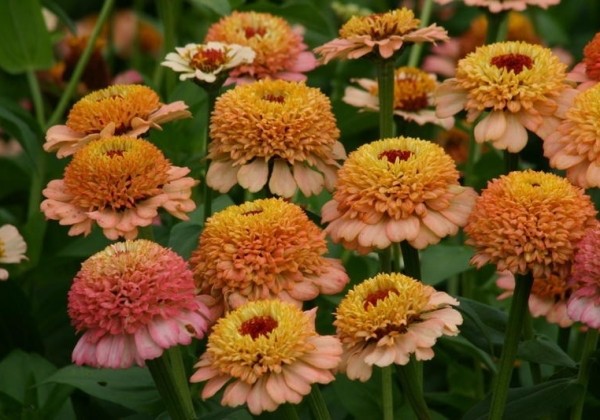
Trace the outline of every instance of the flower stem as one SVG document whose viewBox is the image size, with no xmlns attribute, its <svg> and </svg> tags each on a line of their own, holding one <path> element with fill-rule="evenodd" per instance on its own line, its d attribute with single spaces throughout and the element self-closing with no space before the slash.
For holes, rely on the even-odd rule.
<svg viewBox="0 0 600 420">
<path fill-rule="evenodd" d="M 528 309 L 528 301 L 533 281 L 531 274 L 524 275 L 517 275 L 515 281 L 515 288 L 510 309 L 506 333 L 497 376 L 494 385 L 489 416 L 489 420 L 501 420 L 504 410 L 514 362 L 516 356 L 519 339 L 523 326 L 523 322 Z"/>
<path fill-rule="evenodd" d="M 583 410 L 586 396 L 590 372 L 590 368 L 592 356 L 596 349 L 598 344 L 599 332 L 597 329 L 591 328 L 587 331 L 582 353 L 579 371 L 577 379 L 577 383 L 583 387 L 583 391 L 572 410 L 570 420 L 578 420 L 582 419 Z"/>
<path fill-rule="evenodd" d="M 527 340 L 533 340 L 535 337 L 535 332 L 533 326 L 533 321 L 530 313 L 526 313 L 523 328 L 524 338 Z M 537 384 L 541 383 L 542 379 L 542 374 L 540 364 L 530 361 L 529 363 L 533 384 Z"/>
<path fill-rule="evenodd" d="M 169 52 L 175 49 L 176 43 L 176 38 L 177 12 L 180 6 L 180 0 L 158 0 L 157 5 L 158 12 L 164 27 L 163 57 Z M 165 66 L 157 65 L 153 77 L 153 81 L 157 90 L 161 91 L 161 84 L 165 76 L 164 72 Z M 171 71 L 167 76 L 166 92 L 171 92 L 175 86 L 176 80 L 176 75 Z"/>
<path fill-rule="evenodd" d="M 275 418 L 283 418 L 287 420 L 299 420 L 299 414 L 298 416 L 297 406 L 294 405 L 290 403 L 285 403 L 280 406 L 277 410 Z"/>
<path fill-rule="evenodd" d="M 380 139 L 391 138 L 394 134 L 393 108 L 394 102 L 394 61 L 391 59 L 380 59 L 376 63 L 378 87 L 379 109 L 379 129 Z"/>
<path fill-rule="evenodd" d="M 417 365 L 417 361 L 412 358 L 407 364 L 399 367 L 398 371 L 401 384 L 405 397 L 409 402 L 416 416 L 420 420 L 429 420 L 430 418 L 429 410 L 425 401 L 422 391 L 422 382 L 419 377 L 419 373 Z"/>
<path fill-rule="evenodd" d="M 429 23 L 432 12 L 433 6 L 433 0 L 425 0 L 423 4 L 419 18 L 420 20 L 420 28 L 426 27 Z M 416 67 L 419 62 L 423 48 L 423 43 L 414 43 L 411 48 L 408 63 L 407 65 L 410 67 Z"/>
<path fill-rule="evenodd" d="M 45 128 L 45 122 L 44 107 L 41 93 L 39 83 L 34 71 L 30 69 L 26 73 L 27 78 L 34 107 L 36 118 L 39 125 L 42 130 Z"/>
<path fill-rule="evenodd" d="M 308 402 L 313 415 L 316 420 L 332 420 L 328 409 L 322 394 L 317 384 L 313 384 L 311 392 L 308 396 Z"/>
<path fill-rule="evenodd" d="M 207 108 L 207 120 L 205 133 L 202 139 L 201 150 L 201 154 L 203 161 L 203 165 L 202 172 L 203 170 L 204 181 L 202 184 L 202 200 L 204 208 L 203 219 L 203 224 L 212 214 L 212 191 L 206 182 L 206 175 L 208 171 L 209 163 L 207 156 L 208 154 L 208 148 L 210 128 L 210 118 L 213 111 L 215 103 L 220 91 L 220 88 L 216 88 L 212 89 L 206 89 L 208 99 Z"/>
<path fill-rule="evenodd" d="M 392 389 L 392 384 L 393 364 L 386 366 L 381 368 L 382 401 L 383 419 L 386 420 L 393 420 L 394 418 L 393 396 Z"/>
<path fill-rule="evenodd" d="M 402 241 L 400 245 L 404 261 L 405 273 L 409 276 L 420 281 L 421 277 L 420 263 L 418 250 L 416 249 L 406 241 Z"/>
<path fill-rule="evenodd" d="M 505 40 L 507 34 L 508 24 L 508 14 L 505 12 L 494 13 L 490 12 L 487 15 L 488 26 L 486 40 L 485 44 L 491 44 L 497 42 L 501 42 Z"/>
</svg>

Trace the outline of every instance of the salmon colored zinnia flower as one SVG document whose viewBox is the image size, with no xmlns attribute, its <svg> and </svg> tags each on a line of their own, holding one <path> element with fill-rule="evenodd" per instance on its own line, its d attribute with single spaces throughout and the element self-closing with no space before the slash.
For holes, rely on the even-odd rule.
<svg viewBox="0 0 600 420">
<path fill-rule="evenodd" d="M 468 6 L 476 6 L 489 9 L 490 12 L 497 13 L 509 10 L 524 11 L 527 7 L 534 6 L 540 7 L 546 9 L 550 6 L 558 4 L 561 0 L 463 0 L 464 4 Z M 443 5 L 449 3 L 453 0 L 434 0 L 438 3 Z"/>
<path fill-rule="evenodd" d="M 139 85 L 113 85 L 101 90 L 90 93 L 74 104 L 69 113 L 66 125 L 55 125 L 47 131 L 44 149 L 49 152 L 56 151 L 59 158 L 71 155 L 91 141 L 98 138 L 116 135 L 139 136 L 152 128 L 161 129 L 160 124 L 176 119 L 192 117 L 183 101 L 178 101 L 165 105 L 161 103 L 158 94 L 148 87 Z"/>
<path fill-rule="evenodd" d="M 27 249 L 27 246 L 23 238 L 18 231 L 15 226 L 6 224 L 0 227 L 0 263 L 5 264 L 17 264 L 26 258 L 25 253 Z M 0 268 L 0 281 L 8 279 L 9 275 L 8 271 L 6 269 Z"/>
<path fill-rule="evenodd" d="M 336 161 L 345 158 L 344 148 L 338 140 L 339 132 L 329 99 L 316 88 L 311 88 L 302 83 L 279 80 L 262 80 L 252 84 L 240 86 L 228 91 L 218 98 L 211 119 L 209 152 L 208 157 L 211 161 L 205 180 L 210 187 L 223 193 L 227 192 L 237 183 L 252 192 L 257 192 L 267 184 L 271 193 L 290 198 L 298 188 L 307 196 L 320 193 L 323 187 L 332 190 L 339 165 Z"/>
<path fill-rule="evenodd" d="M 498 271 L 507 270 L 514 274 L 525 274 L 531 271 L 533 278 L 547 278 L 554 273 L 563 278 L 568 274 L 569 265 L 573 257 L 575 244 L 583 237 L 586 228 L 595 223 L 596 212 L 589 196 L 585 195 L 582 189 L 574 186 L 565 179 L 553 174 L 529 170 L 521 172 L 512 172 L 490 182 L 477 201 L 465 228 L 468 238 L 466 243 L 475 247 L 476 253 L 471 262 L 479 268 L 487 263 L 496 264 Z"/>
<path fill-rule="evenodd" d="M 567 75 L 567 79 L 576 82 L 581 83 L 577 89 L 584 90 L 597 84 L 600 82 L 600 32 L 598 32 L 590 42 L 585 47 L 583 53 L 584 57 L 582 62 L 576 65 L 571 72 Z"/>
<path fill-rule="evenodd" d="M 315 225 L 297 205 L 273 198 L 253 201 L 237 206 L 231 206 L 216 214 L 208 220 L 199 240 L 199 244 L 190 261 L 194 270 L 196 283 L 203 293 L 212 295 L 228 309 L 237 307 L 249 300 L 269 299 L 276 298 L 297 303 L 300 307 L 303 301 L 313 299 L 321 293 L 332 294 L 340 292 L 348 281 L 348 277 L 339 260 L 324 257 L 327 247 L 323 232 Z"/>
<path fill-rule="evenodd" d="M 307 46 L 303 41 L 302 30 L 298 28 L 293 28 L 283 19 L 268 13 L 246 12 L 234 12 L 230 15 L 224 17 L 209 28 L 204 42 L 220 42 L 230 44 L 236 44 L 252 48 L 256 52 L 256 57 L 252 63 L 242 65 L 232 70 L 230 74 L 230 80 L 239 83 L 247 83 L 255 80 L 267 78 L 280 79 L 292 81 L 303 81 L 307 79 L 305 73 L 313 69 L 318 65 L 313 53 L 307 50 Z"/>
<path fill-rule="evenodd" d="M 420 20 L 415 18 L 414 14 L 410 9 L 402 8 L 383 13 L 373 14 L 366 16 L 354 16 L 339 29 L 339 37 L 315 49 L 316 53 L 321 54 L 324 64 L 335 58 L 348 59 L 356 59 L 369 54 L 386 59 L 391 57 L 405 46 L 414 43 L 444 41 L 448 39 L 446 30 L 434 24 L 424 28 L 419 28 Z"/>
<path fill-rule="evenodd" d="M 46 198 L 41 204 L 41 209 L 49 219 L 58 220 L 61 225 L 71 225 L 69 235 L 90 234 L 94 221 L 102 228 L 105 236 L 110 239 L 115 240 L 122 236 L 128 239 L 134 239 L 138 233 L 138 227 L 149 226 L 157 215 L 158 208 L 162 207 L 175 217 L 184 220 L 188 219 L 187 213 L 195 209 L 195 204 L 191 197 L 191 189 L 198 183 L 193 179 L 185 176 L 190 172 L 189 168 L 172 166 L 159 149 L 147 141 L 130 137 L 104 137 L 89 144 L 77 152 L 65 170 L 63 179 L 50 181 L 43 194 Z"/>
<path fill-rule="evenodd" d="M 460 303 L 449 295 L 402 274 L 393 273 L 378 275 L 354 287 L 341 302 L 336 311 L 334 324 L 344 349 L 340 370 L 344 371 L 350 379 L 358 379 L 364 382 L 370 378 L 373 365 L 383 367 L 393 364 L 406 365 L 413 353 L 417 360 L 431 360 L 434 355 L 432 348 L 440 336 L 454 336 L 458 334 L 458 325 L 462 324 L 462 315 L 452 307 Z"/>
<path fill-rule="evenodd" d="M 559 123 L 558 117 L 564 115 L 565 110 L 563 105 L 564 91 L 576 92 L 565 83 L 565 66 L 548 48 L 521 42 L 501 42 L 480 47 L 459 62 L 455 78 L 448 79 L 442 83 L 436 92 L 437 116 L 442 117 L 449 117 L 464 109 L 468 111 L 467 118 L 470 122 L 474 121 L 484 112 L 490 112 L 474 127 L 475 140 L 480 143 L 490 140 L 497 149 L 506 149 L 510 152 L 517 153 L 525 147 L 528 138 L 527 129 L 541 136 L 551 133 Z"/>
<path fill-rule="evenodd" d="M 351 154 L 339 171 L 333 199 L 322 207 L 322 222 L 329 222 L 326 231 L 335 242 L 341 242 L 345 247 L 365 253 L 375 248 L 383 249 L 394 243 L 406 240 L 414 247 L 420 249 L 440 241 L 443 237 L 456 234 L 459 228 L 465 224 L 476 197 L 475 190 L 458 185 L 459 174 L 451 157 L 445 153 L 441 147 L 429 141 L 412 138 L 399 137 L 381 140 L 362 146 Z"/>
<path fill-rule="evenodd" d="M 165 349 L 181 344 L 190 344 L 193 337 L 202 338 L 208 327 L 210 313 L 204 302 L 205 297 L 196 295 L 192 274 L 185 261 L 173 251 L 147 240 L 114 243 L 86 260 L 75 277 L 68 295 L 68 312 L 73 324 L 78 332 L 84 332 L 73 352 L 72 358 L 76 364 L 108 368 L 128 368 L 135 364 L 143 366 L 146 360 L 159 357 Z"/>
<path fill-rule="evenodd" d="M 332 372 L 338 365 L 342 351 L 340 341 L 335 337 L 318 335 L 314 326 L 316 309 L 305 312 L 291 304 L 275 300 L 269 300 L 248 303 L 220 319 L 213 328 L 209 337 L 206 351 L 195 366 L 198 370 L 191 377 L 191 382 L 207 381 L 201 393 L 203 399 L 209 398 L 225 386 L 221 404 L 232 407 L 247 404 L 251 413 L 257 415 L 264 411 L 273 411 L 281 404 L 287 403 L 298 404 L 311 390 L 311 384 L 316 383 L 326 384 L 334 380 Z"/>
</svg>

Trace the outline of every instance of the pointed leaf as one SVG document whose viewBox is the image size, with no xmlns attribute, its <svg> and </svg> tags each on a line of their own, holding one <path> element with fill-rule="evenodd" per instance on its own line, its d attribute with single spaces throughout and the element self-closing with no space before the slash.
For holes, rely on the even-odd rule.
<svg viewBox="0 0 600 420">
<path fill-rule="evenodd" d="M 518 357 L 524 360 L 535 362 L 541 364 L 545 364 L 553 366 L 559 366 L 571 368 L 576 368 L 577 365 L 575 361 L 567 354 L 554 342 L 543 336 L 538 336 L 536 339 L 524 341 L 519 344 L 518 353 Z"/>
</svg>

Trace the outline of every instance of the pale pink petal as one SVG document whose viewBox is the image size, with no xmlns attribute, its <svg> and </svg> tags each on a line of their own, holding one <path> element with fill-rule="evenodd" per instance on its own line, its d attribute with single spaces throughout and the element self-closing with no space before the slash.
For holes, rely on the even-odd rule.
<svg viewBox="0 0 600 420">
<path fill-rule="evenodd" d="M 475 139 L 479 144 L 488 141 L 494 141 L 500 138 L 505 132 L 507 127 L 507 123 L 505 115 L 503 111 L 492 111 L 476 125 L 474 131 Z"/>
<path fill-rule="evenodd" d="M 211 161 L 206 177 L 206 182 L 208 186 L 221 193 L 227 193 L 237 182 L 237 175 L 239 168 L 232 165 L 232 161 L 222 161 L 217 160 Z"/>
<path fill-rule="evenodd" d="M 324 182 L 323 176 L 318 172 L 301 163 L 295 163 L 293 167 L 293 176 L 299 188 L 306 197 L 319 194 L 323 188 Z"/>
<path fill-rule="evenodd" d="M 241 166 L 237 174 L 237 178 L 238 182 L 243 188 L 247 189 L 251 192 L 257 192 L 261 190 L 267 182 L 268 174 L 268 165 L 266 160 L 262 158 L 256 158 L 251 163 Z"/>
<path fill-rule="evenodd" d="M 273 193 L 280 196 L 288 198 L 293 196 L 297 188 L 297 184 L 292 175 L 288 164 L 285 160 L 276 158 L 274 161 L 273 170 L 269 182 L 269 190 Z"/>
</svg>

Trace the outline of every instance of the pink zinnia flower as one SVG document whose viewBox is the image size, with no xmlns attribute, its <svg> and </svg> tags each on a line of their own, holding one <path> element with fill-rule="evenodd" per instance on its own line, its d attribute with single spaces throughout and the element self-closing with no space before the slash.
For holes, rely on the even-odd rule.
<svg viewBox="0 0 600 420">
<path fill-rule="evenodd" d="M 0 227 L 0 263 L 5 264 L 17 264 L 26 258 L 25 253 L 27 249 L 27 246 L 23 238 L 18 231 L 15 226 L 7 224 Z M 9 276 L 7 269 L 0 268 L 0 281 L 7 280 Z"/>
<path fill-rule="evenodd" d="M 497 13 L 508 10 L 524 11 L 527 7 L 534 6 L 540 7 L 546 9 L 550 6 L 558 4 L 561 0 L 463 0 L 464 4 L 470 6 L 476 6 L 486 8 L 488 8 L 490 12 Z M 444 5 L 449 3 L 453 0 L 434 0 L 439 4 Z"/>
<path fill-rule="evenodd" d="M 578 87 L 579 90 L 584 90 L 597 84 L 600 80 L 600 31 L 594 37 L 585 47 L 583 52 L 584 56 L 583 61 L 575 66 L 571 72 L 567 75 L 567 79 L 581 84 Z"/>
<path fill-rule="evenodd" d="M 135 364 L 143 366 L 146 360 L 159 357 L 165 349 L 181 344 L 190 344 L 193 338 L 202 338 L 207 328 L 211 314 L 203 301 L 205 297 L 196 296 L 192 273 L 184 260 L 172 251 L 147 240 L 138 240 L 113 244 L 86 260 L 74 280 L 68 295 L 68 312 L 73 324 L 78 332 L 84 332 L 73 352 L 73 360 L 76 364 L 108 368 L 127 368 Z"/>
</svg>

